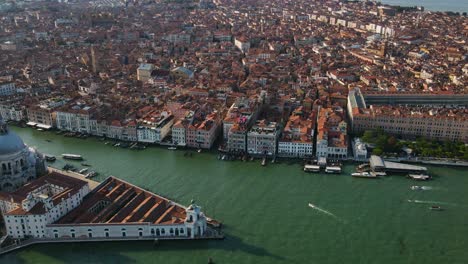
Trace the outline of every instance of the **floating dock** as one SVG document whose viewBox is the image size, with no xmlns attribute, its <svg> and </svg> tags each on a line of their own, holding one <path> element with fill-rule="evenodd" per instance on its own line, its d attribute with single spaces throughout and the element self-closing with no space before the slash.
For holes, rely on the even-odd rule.
<svg viewBox="0 0 468 264">
<path fill-rule="evenodd" d="M 372 155 L 369 160 L 372 171 L 379 172 L 402 173 L 423 173 L 427 172 L 427 168 L 422 166 L 418 166 L 401 163 L 387 161 L 383 160 L 380 156 Z"/>
</svg>

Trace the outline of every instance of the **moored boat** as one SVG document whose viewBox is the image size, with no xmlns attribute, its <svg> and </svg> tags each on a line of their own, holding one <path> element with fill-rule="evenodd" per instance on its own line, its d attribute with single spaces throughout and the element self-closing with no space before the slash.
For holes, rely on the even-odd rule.
<svg viewBox="0 0 468 264">
<path fill-rule="evenodd" d="M 99 174 L 95 171 L 92 171 L 88 173 L 85 175 L 85 178 L 92 178 L 97 176 Z"/>
<path fill-rule="evenodd" d="M 441 211 L 444 209 L 439 206 L 432 205 L 434 206 L 430 206 L 429 209 L 432 210 L 437 211 Z"/>
<path fill-rule="evenodd" d="M 341 167 L 337 166 L 326 166 L 325 171 L 326 173 L 333 174 L 340 174 L 342 170 L 341 171 Z"/>
<path fill-rule="evenodd" d="M 375 179 L 378 177 L 373 175 L 368 172 L 355 172 L 357 173 L 352 173 L 351 176 L 356 177 L 367 178 L 371 178 Z"/>
<path fill-rule="evenodd" d="M 177 150 L 177 147 L 173 146 L 169 147 L 168 146 L 168 150 Z"/>
<path fill-rule="evenodd" d="M 267 157 L 263 158 L 261 164 L 262 166 L 266 166 L 266 158 Z"/>
<path fill-rule="evenodd" d="M 77 160 L 83 160 L 82 156 L 81 155 L 73 154 L 62 154 L 62 156 L 64 159 Z"/>
<path fill-rule="evenodd" d="M 80 170 L 79 171 L 78 173 L 82 174 L 88 171 L 88 168 L 84 168 Z"/>
<path fill-rule="evenodd" d="M 45 155 L 44 156 L 46 160 L 46 161 L 50 162 L 54 162 L 56 159 L 56 157 L 52 155 L 47 154 Z"/>
<path fill-rule="evenodd" d="M 208 217 L 205 219 L 207 220 L 207 224 L 215 228 L 218 228 L 222 226 L 222 223 L 216 220 L 212 219 Z"/>
<path fill-rule="evenodd" d="M 306 172 L 320 172 L 320 166 L 316 165 L 313 165 L 307 164 L 305 165 L 303 170 Z"/>
</svg>

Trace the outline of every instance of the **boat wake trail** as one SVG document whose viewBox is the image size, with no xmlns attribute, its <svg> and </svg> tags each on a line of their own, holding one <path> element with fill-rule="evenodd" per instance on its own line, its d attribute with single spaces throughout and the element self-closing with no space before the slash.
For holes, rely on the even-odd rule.
<svg viewBox="0 0 468 264">
<path fill-rule="evenodd" d="M 345 221 L 339 218 L 334 214 L 315 205 L 311 203 L 308 204 L 309 207 L 325 214 L 330 216 L 339 221 L 345 223 Z"/>
<path fill-rule="evenodd" d="M 409 200 L 407 201 L 413 203 L 430 204 L 437 204 L 441 205 L 458 206 L 464 206 L 459 204 L 453 203 L 444 202 L 436 201 L 431 201 L 415 200 Z"/>
</svg>

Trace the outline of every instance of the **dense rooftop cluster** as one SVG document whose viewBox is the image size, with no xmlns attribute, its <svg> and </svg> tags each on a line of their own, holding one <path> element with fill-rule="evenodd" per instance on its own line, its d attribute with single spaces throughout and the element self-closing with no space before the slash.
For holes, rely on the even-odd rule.
<svg viewBox="0 0 468 264">
<path fill-rule="evenodd" d="M 404 97 L 412 102 L 411 96 L 446 97 L 449 105 L 466 105 L 468 71 L 467 56 L 468 18 L 412 9 L 405 11 L 373 2 L 315 1 L 216 0 L 212 1 L 109 1 L 70 1 L 66 3 L 37 2 L 15 6 L 13 11 L 0 14 L 0 114 L 4 119 L 23 120 L 64 130 L 131 141 L 154 143 L 166 142 L 197 148 L 210 148 L 222 129 L 223 138 L 222 149 L 233 152 L 256 154 L 276 152 L 289 156 L 313 155 L 310 145 L 316 130 L 321 141 L 324 135 L 334 135 L 341 129 L 346 129 L 346 109 L 353 111 L 347 104 L 348 92 L 358 87 L 366 100 L 376 95 L 385 97 L 401 116 L 412 114 L 412 107 L 399 107 L 392 96 Z M 273 124 L 274 138 L 267 139 L 258 137 L 258 120 L 264 120 L 262 124 Z M 347 146 L 346 130 L 330 138 L 328 146 Z M 440 115 L 466 115 L 466 110 L 441 110 L 427 105 Z M 372 111 L 365 107 L 355 112 L 385 111 L 386 107 L 375 106 Z M 264 147 L 247 147 L 251 141 Z M 334 154 L 339 157 L 347 155 L 340 150 Z M 334 115 L 339 115 L 342 120 L 335 122 Z M 368 105 L 383 103 L 370 100 Z"/>
</svg>

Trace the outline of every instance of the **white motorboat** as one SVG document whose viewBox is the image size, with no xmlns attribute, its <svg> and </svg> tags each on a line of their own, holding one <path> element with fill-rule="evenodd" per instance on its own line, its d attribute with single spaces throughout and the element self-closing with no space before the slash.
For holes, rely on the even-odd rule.
<svg viewBox="0 0 468 264">
<path fill-rule="evenodd" d="M 354 177 L 369 178 L 377 178 L 377 176 L 373 175 L 368 172 L 355 172 L 357 173 L 353 173 L 350 175 Z"/>
<path fill-rule="evenodd" d="M 62 156 L 64 159 L 77 160 L 83 160 L 83 157 L 81 155 L 73 154 L 62 154 Z"/>
<path fill-rule="evenodd" d="M 408 177 L 414 180 L 425 181 L 430 179 L 432 178 L 428 175 L 422 174 L 409 174 Z"/>
</svg>

